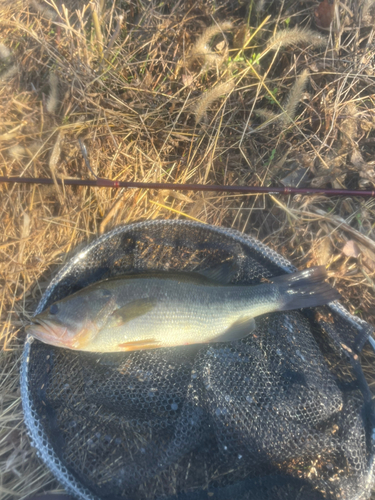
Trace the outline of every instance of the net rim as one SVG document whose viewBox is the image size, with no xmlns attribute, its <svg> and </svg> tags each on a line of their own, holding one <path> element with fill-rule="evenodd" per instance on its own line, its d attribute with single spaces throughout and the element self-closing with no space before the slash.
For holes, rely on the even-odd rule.
<svg viewBox="0 0 375 500">
<path fill-rule="evenodd" d="M 181 220 L 165 220 L 158 219 L 151 221 L 145 221 L 119 226 L 96 239 L 73 257 L 66 263 L 52 280 L 42 296 L 35 311 L 34 316 L 42 312 L 51 294 L 61 281 L 72 268 L 98 246 L 120 233 L 160 225 L 170 226 L 181 225 L 203 229 L 227 236 L 237 242 L 247 246 L 260 253 L 283 271 L 290 273 L 296 270 L 291 262 L 255 238 L 233 229 L 210 225 L 198 222 Z M 27 334 L 21 361 L 20 381 L 21 397 L 25 423 L 31 444 L 36 450 L 37 455 L 66 490 L 80 500 L 100 500 L 100 498 L 94 495 L 86 488 L 69 472 L 61 461 L 48 441 L 47 436 L 37 417 L 37 413 L 35 409 L 28 389 L 29 383 L 28 373 L 30 361 L 30 352 L 33 338 Z M 354 326 L 359 329 L 369 325 L 365 321 L 350 314 L 338 301 L 328 303 L 328 307 Z M 373 448 L 369 461 L 369 468 L 367 485 L 371 486 L 373 480 L 374 458 Z M 370 336 L 370 344 L 375 352 L 375 342 Z M 371 439 L 375 442 L 375 429 L 373 429 Z M 352 500 L 359 500 L 364 497 L 360 495 Z"/>
</svg>

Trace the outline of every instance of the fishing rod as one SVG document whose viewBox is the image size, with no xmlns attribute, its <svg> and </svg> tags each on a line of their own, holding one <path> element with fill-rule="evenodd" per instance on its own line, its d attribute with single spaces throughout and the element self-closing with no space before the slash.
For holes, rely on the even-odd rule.
<svg viewBox="0 0 375 500">
<path fill-rule="evenodd" d="M 278 187 L 247 186 L 227 185 L 193 184 L 171 183 L 144 182 L 126 181 L 114 181 L 109 179 L 97 177 L 95 180 L 83 179 L 58 179 L 54 180 L 50 178 L 12 177 L 0 176 L 0 183 L 25 184 L 29 184 L 52 185 L 56 183 L 62 186 L 68 186 L 66 185 L 117 189 L 122 188 L 131 188 L 164 190 L 187 191 L 201 192 L 206 191 L 228 193 L 256 194 L 307 195 L 344 196 L 375 197 L 375 190 L 359 190 L 337 189 L 310 188 Z"/>
</svg>

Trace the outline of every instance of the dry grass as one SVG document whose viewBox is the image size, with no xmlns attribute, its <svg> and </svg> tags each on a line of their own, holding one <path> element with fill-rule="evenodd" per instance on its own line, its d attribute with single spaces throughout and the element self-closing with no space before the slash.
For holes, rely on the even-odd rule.
<svg viewBox="0 0 375 500">
<path fill-rule="evenodd" d="M 79 137 L 86 146 L 93 171 L 99 176 L 122 180 L 275 185 L 293 171 L 302 171 L 298 182 L 313 187 L 375 187 L 374 163 L 375 141 L 375 96 L 373 30 L 375 15 L 371 2 L 365 2 L 365 17 L 357 18 L 355 0 L 342 0 L 331 29 L 319 34 L 313 22 L 313 9 L 297 2 L 273 3 L 266 11 L 264 1 L 247 9 L 236 2 L 170 2 L 118 0 L 90 7 L 71 0 L 65 9 L 34 0 L 29 4 L 0 1 L 0 117 L 0 175 L 21 175 L 52 178 L 91 177 L 78 144 Z M 325 264 L 348 309 L 375 325 L 375 201 L 349 198 L 248 196 L 146 191 L 0 185 L 0 292 L 1 342 L 0 495 L 2 499 L 20 498 L 49 486 L 51 477 L 35 458 L 23 428 L 18 385 L 18 362 L 24 337 L 23 328 L 55 271 L 82 245 L 119 224 L 146 219 L 186 217 L 251 233 L 300 266 Z"/>
</svg>

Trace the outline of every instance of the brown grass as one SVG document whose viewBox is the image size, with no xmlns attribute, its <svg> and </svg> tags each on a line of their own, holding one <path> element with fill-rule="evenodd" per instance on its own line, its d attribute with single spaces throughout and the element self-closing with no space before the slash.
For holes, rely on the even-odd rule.
<svg viewBox="0 0 375 500">
<path fill-rule="evenodd" d="M 312 8 L 304 8 L 297 2 L 274 3 L 267 12 L 265 4 L 248 10 L 235 2 L 219 2 L 216 10 L 208 2 L 169 2 L 120 0 L 103 2 L 94 9 L 72 0 L 59 13 L 57 5 L 34 0 L 30 3 L 0 2 L 0 117 L 0 175 L 20 175 L 59 178 L 88 178 L 93 175 L 86 167 L 77 139 L 85 144 L 93 171 L 99 176 L 117 180 L 276 185 L 295 169 L 304 172 L 299 182 L 316 187 L 374 188 L 375 100 L 373 37 L 374 8 L 366 1 L 366 22 L 359 27 L 354 0 L 343 0 L 332 31 L 321 35 L 313 24 Z M 24 338 L 23 329 L 53 274 L 66 262 L 77 248 L 118 224 L 147 219 L 183 217 L 233 228 L 252 234 L 291 260 L 298 268 L 323 263 L 343 297 L 343 303 L 351 312 L 375 325 L 375 201 L 358 198 L 293 197 L 226 195 L 140 190 L 115 190 L 63 187 L 0 185 L 0 294 L 1 341 L 0 498 L 24 498 L 26 494 L 48 488 L 53 478 L 36 459 L 23 427 L 18 384 L 18 364 Z M 283 44 L 284 30 L 299 26 L 304 33 Z M 361 255 L 346 255 L 341 251 L 348 240 L 357 244 Z M 192 64 L 191 56 L 197 46 L 205 48 L 201 64 Z M 215 96 L 203 110 L 204 121 L 193 115 L 208 96 Z M 302 75 L 308 75 L 293 102 L 289 101 Z M 372 381 L 371 362 L 365 368 Z M 289 120 L 274 119 L 287 112 Z M 225 92 L 213 91 L 225 85 Z"/>
</svg>

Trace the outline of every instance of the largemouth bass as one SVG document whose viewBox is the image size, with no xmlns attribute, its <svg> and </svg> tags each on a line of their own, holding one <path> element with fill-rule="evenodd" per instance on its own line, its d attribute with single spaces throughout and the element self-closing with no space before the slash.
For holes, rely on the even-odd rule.
<svg viewBox="0 0 375 500">
<path fill-rule="evenodd" d="M 158 272 L 146 274 L 126 275 L 97 282 L 53 304 L 45 311 L 33 318 L 33 324 L 27 328 L 27 332 L 45 343 L 76 350 L 100 352 L 128 351 L 191 344 L 229 341 L 245 337 L 254 327 L 254 317 L 267 313 L 323 305 L 340 297 L 339 293 L 325 282 L 326 274 L 324 267 L 318 267 L 274 278 L 271 283 L 263 283 L 251 286 L 223 284 L 197 273 Z"/>
</svg>

